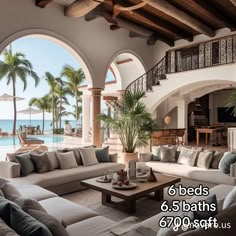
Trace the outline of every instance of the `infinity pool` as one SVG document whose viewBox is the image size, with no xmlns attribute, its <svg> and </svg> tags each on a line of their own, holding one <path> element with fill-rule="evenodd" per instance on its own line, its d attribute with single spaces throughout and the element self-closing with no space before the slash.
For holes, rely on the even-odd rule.
<svg viewBox="0 0 236 236">
<path fill-rule="evenodd" d="M 29 138 L 37 138 L 43 140 L 44 140 L 45 144 L 50 143 L 56 143 L 63 142 L 64 140 L 64 136 L 60 136 L 46 135 L 37 135 L 32 136 L 26 136 Z M 0 146 L 4 146 L 19 145 L 19 142 L 18 137 L 14 137 L 10 136 L 11 137 L 0 137 Z"/>
</svg>

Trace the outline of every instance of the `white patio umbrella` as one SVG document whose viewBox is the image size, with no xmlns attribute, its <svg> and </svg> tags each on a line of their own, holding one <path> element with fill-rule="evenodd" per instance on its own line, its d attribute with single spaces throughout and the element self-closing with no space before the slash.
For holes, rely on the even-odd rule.
<svg viewBox="0 0 236 236">
<path fill-rule="evenodd" d="M 0 95 L 0 101 L 13 101 L 14 97 L 14 96 L 10 95 L 9 95 L 5 93 L 6 94 Z M 26 98 L 17 97 L 15 96 L 15 97 L 16 101 L 20 101 L 25 99 Z"/>
<path fill-rule="evenodd" d="M 33 114 L 37 114 L 42 113 L 42 110 L 38 110 L 30 107 L 29 108 L 19 111 L 18 112 L 18 113 L 25 114 L 29 114 L 30 122 L 30 126 L 31 124 L 31 115 Z"/>
</svg>

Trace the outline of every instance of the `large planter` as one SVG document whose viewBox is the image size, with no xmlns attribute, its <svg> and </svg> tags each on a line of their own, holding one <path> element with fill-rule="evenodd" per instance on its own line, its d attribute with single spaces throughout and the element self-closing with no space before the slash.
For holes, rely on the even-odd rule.
<svg viewBox="0 0 236 236">
<path fill-rule="evenodd" d="M 123 164 L 125 164 L 126 169 L 128 168 L 128 164 L 130 160 L 134 160 L 138 161 L 138 152 L 132 153 L 121 152 L 119 156 L 119 162 Z"/>
<path fill-rule="evenodd" d="M 71 135 L 72 133 L 72 128 L 70 124 L 64 124 L 64 134 L 67 135 Z"/>
</svg>

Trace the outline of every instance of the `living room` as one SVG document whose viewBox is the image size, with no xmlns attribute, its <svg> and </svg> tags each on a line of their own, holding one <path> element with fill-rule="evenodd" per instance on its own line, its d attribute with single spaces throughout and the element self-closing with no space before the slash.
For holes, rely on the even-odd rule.
<svg viewBox="0 0 236 236">
<path fill-rule="evenodd" d="M 236 190 L 235 186 L 236 166 L 236 154 L 226 146 L 222 145 L 224 149 L 220 150 L 211 143 L 204 145 L 205 137 L 201 136 L 199 145 L 187 146 L 188 130 L 192 127 L 189 112 L 193 106 L 193 111 L 207 107 L 207 127 L 222 122 L 217 113 L 225 104 L 224 100 L 232 93 L 236 79 L 235 59 L 236 55 L 235 16 L 236 0 L 212 1 L 169 1 L 98 1 L 88 0 L 72 1 L 56 0 L 52 1 L 36 0 L 9 1 L 2 0 L 0 4 L 1 21 L 0 48 L 1 53 L 14 39 L 37 34 L 52 38 L 63 45 L 74 54 L 80 63 L 88 82 L 87 93 L 90 97 L 90 102 L 83 101 L 84 132 L 91 141 L 85 144 L 75 142 L 65 148 L 54 147 L 46 152 L 34 152 L 14 153 L 1 157 L 0 168 L 0 235 L 72 235 L 76 236 L 151 235 L 235 235 Z M 126 146 L 126 138 L 119 136 L 122 147 L 130 156 L 121 157 L 121 153 L 112 153 L 109 146 L 102 147 L 101 132 L 98 118 L 101 114 L 101 99 L 108 91 L 104 91 L 106 70 L 116 58 L 124 53 L 129 53 L 139 60 L 145 73 L 137 79 L 120 72 L 122 84 L 119 80 L 119 95 L 108 101 L 115 106 L 127 99 L 126 107 L 117 113 L 113 123 L 133 117 L 119 129 L 132 135 L 131 141 L 136 145 Z M 183 145 L 159 145 L 151 147 L 147 145 L 153 128 L 148 126 L 154 120 L 159 120 L 159 126 L 167 114 L 171 116 L 171 123 L 162 124 L 165 128 L 186 129 Z M 191 68 L 180 70 L 178 49 L 200 44 L 208 44 L 204 53 L 199 49 L 197 56 L 205 55 L 210 61 L 204 60 L 204 67 L 195 68 L 196 53 L 184 52 L 181 60 L 188 64 L 191 58 Z M 120 56 L 122 63 L 117 66 L 120 70 L 130 62 Z M 218 55 L 218 62 L 208 58 L 215 53 Z M 166 55 L 167 63 L 156 64 Z M 142 89 L 141 93 L 135 94 L 137 86 Z M 117 139 L 120 130 L 111 134 Z M 145 151 L 138 150 L 139 146 L 145 146 Z M 87 134 L 91 124 L 91 136 Z M 220 45 L 221 49 L 215 50 Z"/>
</svg>

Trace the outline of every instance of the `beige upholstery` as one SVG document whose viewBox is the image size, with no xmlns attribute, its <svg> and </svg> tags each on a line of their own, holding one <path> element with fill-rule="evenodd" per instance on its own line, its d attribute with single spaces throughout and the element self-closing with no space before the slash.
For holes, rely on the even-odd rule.
<svg viewBox="0 0 236 236">
<path fill-rule="evenodd" d="M 96 216 L 98 217 L 94 217 L 75 224 L 73 224 L 67 227 L 66 229 L 70 236 L 113 236 L 115 235 L 110 232 L 110 228 L 115 224 L 115 222 L 107 218 L 100 216 Z"/>
<path fill-rule="evenodd" d="M 183 177 L 204 182 L 207 182 L 217 184 L 223 184 L 236 185 L 236 178 L 230 176 L 223 173 L 218 169 L 206 169 L 197 167 L 193 167 L 179 164 L 175 163 L 165 163 L 158 161 L 151 161 L 145 163 L 150 167 L 152 167 L 153 171 L 157 172 L 162 173 Z"/>
<path fill-rule="evenodd" d="M 16 178 L 20 176 L 20 165 L 17 163 L 5 161 L 1 161 L 0 164 L 0 173 L 2 177 L 9 178 Z"/>
<path fill-rule="evenodd" d="M 34 173 L 24 177 L 14 178 L 13 181 L 17 183 L 32 184 L 36 184 L 40 186 L 45 188 L 53 186 L 58 185 L 64 184 L 80 180 L 82 180 L 102 175 L 108 170 L 112 170 L 116 171 L 121 169 L 124 168 L 123 164 L 115 163 L 100 163 L 95 165 L 89 166 L 79 166 L 75 168 L 62 170 L 63 169 L 57 169 L 53 171 L 47 172 L 42 174 Z"/>
<path fill-rule="evenodd" d="M 79 205 L 60 197 L 53 197 L 55 198 L 51 198 L 40 201 L 39 202 L 42 206 L 47 212 L 55 217 L 66 226 L 73 224 L 92 217 L 97 216 L 97 213 L 85 207 Z"/>
<path fill-rule="evenodd" d="M 152 153 L 151 152 L 149 153 L 140 153 L 139 156 L 139 161 L 142 162 L 147 162 L 152 160 Z"/>
<path fill-rule="evenodd" d="M 20 184 L 20 185 L 13 182 L 12 183 L 19 191 L 23 196 L 27 197 L 32 198 L 39 201 L 42 200 L 50 198 L 57 197 L 57 194 L 56 194 L 41 187 L 36 185 L 22 184 Z"/>
</svg>

